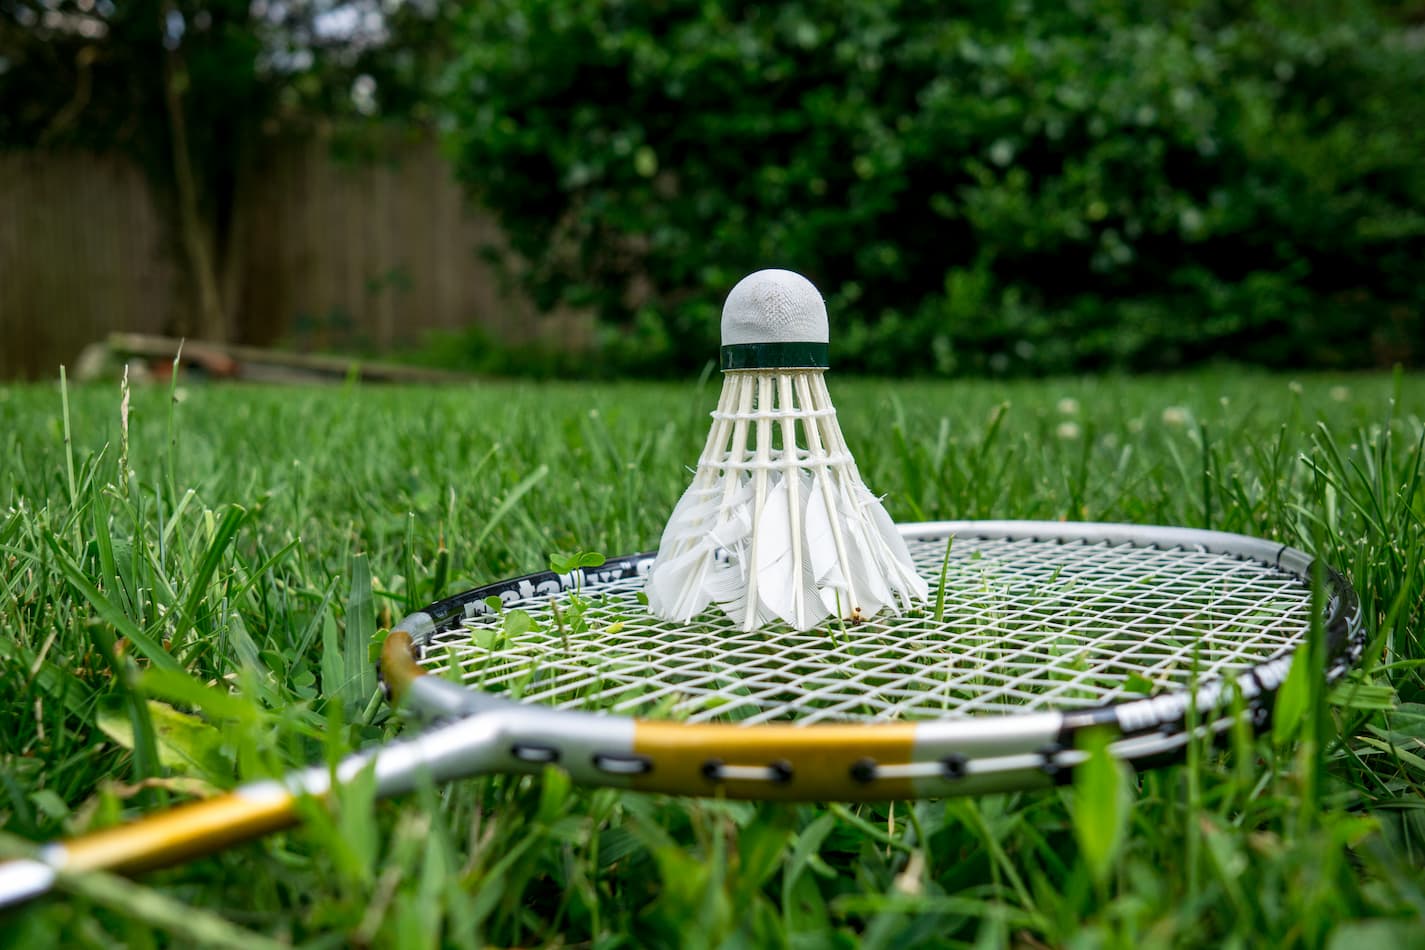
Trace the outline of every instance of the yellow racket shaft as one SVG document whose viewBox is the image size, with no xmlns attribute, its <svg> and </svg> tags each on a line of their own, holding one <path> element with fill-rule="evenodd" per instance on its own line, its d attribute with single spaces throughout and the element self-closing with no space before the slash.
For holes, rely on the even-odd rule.
<svg viewBox="0 0 1425 950">
<path fill-rule="evenodd" d="M 100 870 L 129 873 L 174 865 L 294 825 L 299 820 L 298 799 L 304 796 L 325 797 L 335 782 L 349 782 L 365 769 L 373 770 L 378 795 L 387 796 L 409 791 L 424 779 L 436 782 L 488 770 L 499 724 L 477 718 L 453 723 L 373 751 L 347 757 L 332 772 L 323 767 L 305 769 L 280 780 L 255 782 L 211 799 L 188 804 L 126 824 L 43 846 L 34 857 L 0 864 L 0 908 L 29 900 L 50 892 L 60 874 Z"/>
<path fill-rule="evenodd" d="M 141 821 L 98 831 L 51 847 L 60 854 L 58 864 L 61 870 L 81 871 L 102 869 L 128 873 L 177 864 L 222 848 L 292 826 L 296 821 L 295 796 L 273 782 L 260 788 L 240 789 L 211 799 L 187 804 Z"/>
<path fill-rule="evenodd" d="M 30 899 L 49 891 L 60 873 L 99 870 L 129 873 L 174 865 L 293 825 L 297 820 L 295 795 L 274 782 L 249 786 L 206 800 L 192 803 L 128 824 L 112 827 L 44 847 L 37 857 L 0 864 L 0 907 Z"/>
</svg>

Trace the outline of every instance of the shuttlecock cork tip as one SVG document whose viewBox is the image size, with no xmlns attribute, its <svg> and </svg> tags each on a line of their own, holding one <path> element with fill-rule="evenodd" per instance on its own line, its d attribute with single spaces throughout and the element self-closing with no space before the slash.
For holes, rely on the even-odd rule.
<svg viewBox="0 0 1425 950">
<path fill-rule="evenodd" d="M 804 277 L 791 271 L 771 269 L 756 272 L 744 278 L 731 291 L 724 305 L 721 326 L 723 371 L 786 368 L 826 368 L 829 364 L 829 337 L 827 313 L 823 299 L 814 285 Z"/>
</svg>

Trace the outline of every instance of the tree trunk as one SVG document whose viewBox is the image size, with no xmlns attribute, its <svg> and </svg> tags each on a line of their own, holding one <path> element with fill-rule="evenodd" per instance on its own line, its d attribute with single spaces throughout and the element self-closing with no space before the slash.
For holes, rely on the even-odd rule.
<svg viewBox="0 0 1425 950">
<path fill-rule="evenodd" d="M 209 237 L 200 212 L 198 189 L 189 148 L 182 99 L 188 84 L 186 68 L 178 52 L 168 48 L 165 53 L 164 72 L 165 101 L 169 124 L 173 171 L 176 185 L 181 236 L 197 298 L 196 319 L 187 321 L 186 332 L 199 339 L 222 342 L 228 339 L 228 326 L 219 289 Z"/>
</svg>

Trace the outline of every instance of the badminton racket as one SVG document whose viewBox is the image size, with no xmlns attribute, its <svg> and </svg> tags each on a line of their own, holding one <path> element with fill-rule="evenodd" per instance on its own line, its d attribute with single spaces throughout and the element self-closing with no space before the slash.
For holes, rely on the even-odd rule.
<svg viewBox="0 0 1425 950">
<path fill-rule="evenodd" d="M 1086 729 L 1107 731 L 1112 755 L 1141 769 L 1179 760 L 1190 743 L 1222 735 L 1243 717 L 1257 730 L 1268 722 L 1274 698 L 1315 631 L 1324 647 L 1324 677 L 1334 683 L 1361 657 L 1365 634 L 1358 600 L 1346 579 L 1296 548 L 1241 535 L 1177 528 L 1048 522 L 938 522 L 898 527 L 931 594 L 924 609 L 856 623 L 834 619 L 805 632 L 781 624 L 747 632 L 714 608 L 688 623 L 661 622 L 648 612 L 643 587 L 653 554 L 625 556 L 567 574 L 535 574 L 470 590 L 406 617 L 387 637 L 382 651 L 381 680 L 399 708 L 429 724 L 414 736 L 352 756 L 333 769 L 313 768 L 42 848 L 35 857 L 0 865 L 0 906 L 47 893 L 60 873 L 102 868 L 127 873 L 171 865 L 296 823 L 298 802 L 371 768 L 379 795 L 400 794 L 422 783 L 495 772 L 534 773 L 556 765 L 581 784 L 679 795 L 791 800 L 869 800 L 972 795 L 1049 786 L 1067 780 L 1087 755 L 1075 742 Z"/>
</svg>

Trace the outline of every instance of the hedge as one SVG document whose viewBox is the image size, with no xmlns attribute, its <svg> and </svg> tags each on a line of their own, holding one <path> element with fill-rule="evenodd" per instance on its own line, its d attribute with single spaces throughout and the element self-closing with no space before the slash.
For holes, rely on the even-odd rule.
<svg viewBox="0 0 1425 950">
<path fill-rule="evenodd" d="M 544 306 L 595 307 L 602 323 L 600 365 L 610 372 L 684 373 L 714 353 L 720 300 L 743 273 L 773 265 L 805 272 L 828 298 L 837 366 L 881 372 L 1051 372 L 1160 369 L 1225 358 L 1273 366 L 1363 366 L 1419 359 L 1425 352 L 1425 36 L 1387 10 L 1363 4 L 1022 2 L 955 7 L 917 0 L 868 3 L 813 0 L 778 4 L 569 0 L 486 0 L 461 16 L 441 97 L 445 135 L 461 177 L 504 224 L 508 268 Z"/>
</svg>

